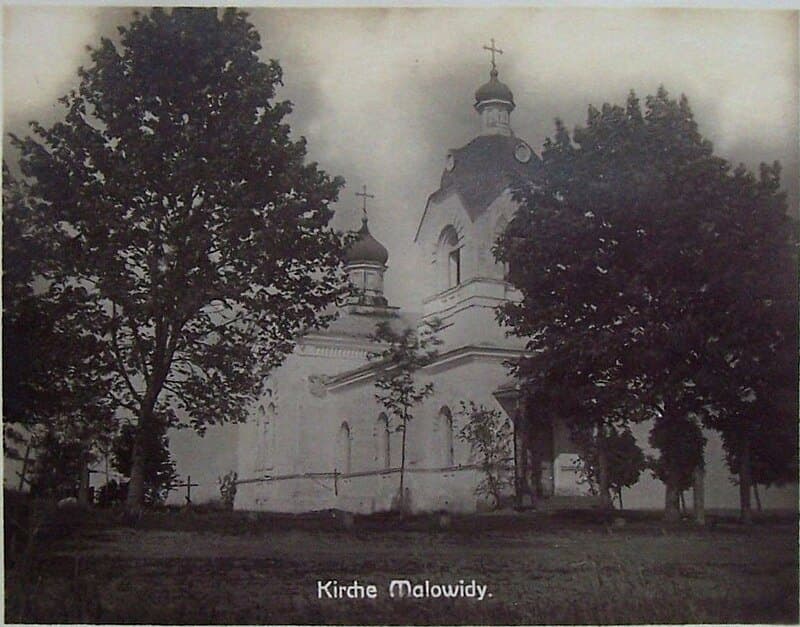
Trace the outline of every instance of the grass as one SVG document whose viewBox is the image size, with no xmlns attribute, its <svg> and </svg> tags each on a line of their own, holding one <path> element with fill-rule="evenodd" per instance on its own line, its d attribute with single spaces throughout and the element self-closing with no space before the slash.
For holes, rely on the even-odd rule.
<svg viewBox="0 0 800 627">
<path fill-rule="evenodd" d="M 35 553 L 6 566 L 6 622 L 370 624 L 500 624 L 798 622 L 797 517 L 761 519 L 751 528 L 714 516 L 708 529 L 696 529 L 689 522 L 666 527 L 650 514 L 630 514 L 624 527 L 613 527 L 588 514 L 514 514 L 455 517 L 447 530 L 438 529 L 433 517 L 417 517 L 402 521 L 390 516 L 357 518 L 352 526 L 339 524 L 329 516 L 257 516 L 234 512 L 149 512 L 135 529 L 119 525 L 109 513 L 85 512 L 80 525 L 69 519 L 68 531 L 39 541 Z M 391 599 L 385 590 L 393 577 L 440 582 L 475 579 L 488 587 L 493 596 L 483 601 L 468 599 Z M 316 581 L 331 579 L 378 584 L 380 597 L 375 600 L 333 600 L 316 598 Z"/>
</svg>

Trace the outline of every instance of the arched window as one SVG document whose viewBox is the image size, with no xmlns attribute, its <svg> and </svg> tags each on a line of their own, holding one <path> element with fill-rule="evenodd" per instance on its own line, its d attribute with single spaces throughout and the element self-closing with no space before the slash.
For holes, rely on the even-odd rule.
<svg viewBox="0 0 800 627">
<path fill-rule="evenodd" d="M 508 221 L 505 216 L 501 215 L 496 222 L 493 234 L 493 238 L 490 247 L 490 254 L 492 254 L 492 259 L 495 255 L 491 251 L 498 242 L 499 238 L 503 235 L 508 225 Z M 508 273 L 508 262 L 495 261 L 495 267 L 499 277 L 505 280 Z"/>
<path fill-rule="evenodd" d="M 386 469 L 391 468 L 391 447 L 389 421 L 386 413 L 381 413 L 376 424 L 376 435 L 377 455 L 378 467 Z"/>
<path fill-rule="evenodd" d="M 274 429 L 274 420 L 276 416 L 276 407 L 274 403 L 270 402 L 266 407 L 263 402 L 258 406 L 257 413 L 258 434 L 257 451 L 257 470 L 262 470 L 271 469 L 274 465 L 274 442 L 275 438 Z"/>
<path fill-rule="evenodd" d="M 336 469 L 341 473 L 349 474 L 351 471 L 351 434 L 349 426 L 347 422 L 343 422 L 340 427 L 337 437 L 337 452 Z"/>
<path fill-rule="evenodd" d="M 442 232 L 440 236 L 437 259 L 441 266 L 440 273 L 442 289 L 447 289 L 459 285 L 462 281 L 462 268 L 461 249 L 457 232 L 453 226 L 449 224 Z"/>
<path fill-rule="evenodd" d="M 451 411 L 448 406 L 443 406 L 439 412 L 439 422 L 441 433 L 440 439 L 443 449 L 443 458 L 445 466 L 451 466 L 455 465 L 454 447 L 454 430 L 453 419 Z"/>
</svg>

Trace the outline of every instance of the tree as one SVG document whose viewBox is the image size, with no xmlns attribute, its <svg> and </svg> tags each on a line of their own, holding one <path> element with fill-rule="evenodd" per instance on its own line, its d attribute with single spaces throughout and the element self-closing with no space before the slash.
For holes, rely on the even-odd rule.
<svg viewBox="0 0 800 627">
<path fill-rule="evenodd" d="M 667 418 L 663 413 L 656 416 L 650 434 L 650 444 L 660 452 L 660 457 L 651 460 L 650 466 L 654 476 L 665 484 L 665 519 L 672 521 L 678 520 L 680 516 L 680 495 L 695 484 L 695 472 L 704 470 L 704 450 L 706 439 L 694 416 L 676 414 Z"/>
<path fill-rule="evenodd" d="M 644 454 L 630 429 L 613 430 L 606 432 L 604 443 L 587 442 L 579 436 L 575 438 L 581 447 L 582 451 L 578 460 L 578 471 L 594 495 L 598 492 L 598 487 L 600 470 L 598 456 L 598 451 L 605 451 L 607 458 L 607 470 L 609 490 L 615 494 L 618 500 L 620 509 L 623 509 L 622 490 L 635 484 L 646 466 L 646 462 Z"/>
<path fill-rule="evenodd" d="M 469 404 L 463 403 L 460 413 L 467 421 L 459 432 L 459 438 L 470 445 L 472 455 L 477 459 L 484 477 L 476 488 L 476 494 L 492 497 L 495 508 L 499 508 L 504 490 L 513 486 L 514 478 L 512 457 L 513 429 L 507 418 L 497 410 L 487 408 L 470 400 Z"/>
<path fill-rule="evenodd" d="M 115 407 L 127 409 L 136 416 L 128 507 L 137 510 L 143 499 L 148 433 L 187 423 L 202 433 L 206 425 L 245 419 L 248 402 L 257 394 L 266 374 L 283 360 L 298 335 L 329 320 L 322 312 L 344 291 L 342 237 L 328 227 L 342 179 L 329 177 L 313 163 L 305 164 L 306 140 L 293 141 L 284 118 L 292 110 L 291 102 L 273 99 L 283 76 L 278 61 L 259 61 L 260 38 L 244 14 L 233 9 L 176 8 L 170 11 L 154 9 L 120 30 L 119 46 L 106 38 L 91 53 L 92 67 L 79 69 L 80 86 L 60 100 L 66 108 L 66 119 L 47 128 L 33 122 L 34 138 L 12 138 L 21 152 L 21 170 L 29 180 L 39 223 L 48 225 L 46 240 L 49 263 L 43 273 L 55 298 L 79 290 L 78 327 L 94 330 L 108 364 Z"/>
<path fill-rule="evenodd" d="M 758 178 L 740 164 L 726 181 L 724 191 L 724 210 L 714 217 L 716 230 L 723 245 L 737 254 L 722 255 L 709 260 L 709 272 L 713 278 L 707 287 L 715 306 L 707 318 L 704 366 L 697 379 L 713 400 L 713 411 L 708 413 L 707 424 L 721 433 L 730 470 L 739 476 L 741 519 L 748 524 L 751 520 L 750 492 L 757 473 L 765 478 L 796 477 L 796 459 L 798 355 L 797 319 L 798 315 L 797 268 L 798 222 L 787 215 L 786 196 L 780 190 L 780 166 L 775 162 L 771 167 L 762 163 Z"/>
<path fill-rule="evenodd" d="M 144 503 L 151 505 L 163 503 L 177 478 L 176 467 L 169 450 L 169 440 L 164 431 L 152 429 L 146 434 L 145 445 L 146 449 L 144 475 Z M 112 467 L 123 476 L 130 478 L 133 466 L 133 454 L 136 437 L 136 426 L 131 424 L 122 425 L 120 432 L 111 444 Z"/>
<path fill-rule="evenodd" d="M 405 512 L 406 504 L 404 482 L 406 455 L 406 440 L 408 424 L 413 418 L 412 409 L 433 393 L 434 387 L 432 382 L 421 384 L 416 382 L 415 377 L 419 370 L 433 361 L 437 355 L 435 347 L 442 343 L 436 334 L 441 326 L 438 320 L 431 320 L 417 329 L 406 328 L 398 332 L 393 329 L 388 321 L 379 323 L 371 339 L 383 345 L 382 350 L 373 352 L 369 356 L 375 363 L 375 376 L 376 398 L 386 410 L 390 418 L 396 421 L 395 431 L 402 433 L 399 497 L 400 511 Z"/>
<path fill-rule="evenodd" d="M 75 440 L 66 442 L 62 441 L 50 432 L 46 432 L 36 439 L 36 456 L 31 469 L 29 482 L 31 489 L 31 494 L 40 497 L 60 498 L 77 496 L 79 488 L 80 476 L 82 468 L 81 457 L 84 450 L 84 444 Z"/>
<path fill-rule="evenodd" d="M 84 503 L 88 495 L 88 465 L 93 449 L 107 442 L 113 431 L 113 407 L 108 396 L 110 385 L 101 344 L 94 328 L 81 328 L 80 321 L 85 312 L 81 289 L 67 288 L 57 293 L 41 280 L 46 259 L 43 242 L 48 226 L 36 219 L 36 207 L 31 204 L 27 186 L 12 175 L 4 162 L 3 169 L 3 394 L 4 450 L 11 458 L 19 458 L 15 445 L 24 444 L 28 451 L 34 450 L 39 458 L 34 467 L 38 492 L 56 493 L 58 484 L 80 483 L 79 497 Z M 67 451 L 81 450 L 76 468 L 67 462 Z M 43 468 L 51 461 L 55 464 L 52 473 Z M 76 473 L 70 477 L 63 475 L 72 469 Z"/>
<path fill-rule="evenodd" d="M 517 335 L 528 338 L 529 354 L 516 365 L 515 373 L 548 411 L 558 410 L 579 432 L 596 434 L 599 443 L 608 430 L 660 414 L 660 420 L 680 423 L 691 412 L 723 429 L 708 410 L 719 405 L 719 417 L 743 415 L 735 405 L 750 385 L 743 381 L 730 395 L 723 377 L 725 358 L 751 351 L 745 338 L 761 334 L 760 327 L 772 314 L 747 307 L 753 276 L 743 268 L 755 257 L 764 282 L 778 270 L 770 254 L 773 246 L 780 247 L 779 259 L 793 257 L 782 243 L 792 239 L 773 168 L 762 169 L 762 182 L 758 184 L 714 154 L 711 144 L 701 136 L 685 96 L 673 101 L 663 88 L 646 100 L 644 112 L 633 92 L 624 106 L 590 107 L 586 124 L 571 135 L 557 120 L 555 137 L 545 142 L 541 180 L 516 185 L 515 195 L 521 206 L 495 249 L 499 260 L 509 263 L 509 278 L 522 294 L 522 301 L 504 305 L 499 317 Z M 771 361 L 768 371 L 782 370 L 781 379 L 796 371 L 785 360 Z M 755 350 L 749 363 L 770 361 L 768 351 Z M 778 335 L 770 331 L 769 342 L 774 356 Z M 768 384 L 767 368 L 761 368 L 758 380 Z M 599 451 L 598 464 L 603 474 L 605 452 Z M 764 302 L 789 301 L 774 295 Z M 764 210 L 755 212 L 754 201 Z"/>
</svg>

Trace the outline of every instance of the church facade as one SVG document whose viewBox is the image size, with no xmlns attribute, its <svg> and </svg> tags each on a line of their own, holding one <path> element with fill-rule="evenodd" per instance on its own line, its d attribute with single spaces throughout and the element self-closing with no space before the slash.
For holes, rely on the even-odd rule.
<svg viewBox="0 0 800 627">
<path fill-rule="evenodd" d="M 407 429 L 404 503 L 414 511 L 474 511 L 483 505 L 474 488 L 482 477 L 468 444 L 457 437 L 466 419 L 459 410 L 468 401 L 501 411 L 514 425 L 515 498 L 520 505 L 542 496 L 583 494 L 573 465 L 577 452 L 564 425 L 554 416 L 546 433 L 527 433 L 519 400 L 505 362 L 522 353 L 524 342 L 508 336 L 495 320 L 496 306 L 517 296 L 490 250 L 517 208 L 508 189 L 514 178 L 536 180 L 541 162 L 529 145 L 513 133 L 509 119 L 515 106 L 512 91 L 500 81 L 493 62 L 489 80 L 476 91 L 474 107 L 480 119 L 480 131 L 471 142 L 448 153 L 439 189 L 430 195 L 412 246 L 422 263 L 421 300 L 417 312 L 402 311 L 386 301 L 383 288 L 388 252 L 369 232 L 366 209 L 357 240 L 348 251 L 347 273 L 357 292 L 327 329 L 304 335 L 283 365 L 271 374 L 247 424 L 239 428 L 237 509 L 301 512 L 333 508 L 363 513 L 389 510 L 398 504 L 401 436 L 394 421 L 375 398 L 375 369 L 368 356 L 380 349 L 372 337 L 377 323 L 387 320 L 394 329 L 418 328 L 435 318 L 442 324 L 437 359 L 416 374 L 419 383 L 433 383 L 433 393 L 415 408 Z"/>
</svg>

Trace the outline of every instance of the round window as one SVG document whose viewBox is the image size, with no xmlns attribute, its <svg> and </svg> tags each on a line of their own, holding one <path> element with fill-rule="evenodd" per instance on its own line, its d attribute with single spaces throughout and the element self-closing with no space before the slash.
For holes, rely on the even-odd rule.
<svg viewBox="0 0 800 627">
<path fill-rule="evenodd" d="M 518 143 L 515 149 L 514 153 L 515 159 L 522 163 L 528 163 L 532 156 L 532 150 L 527 144 L 523 143 Z"/>
</svg>

